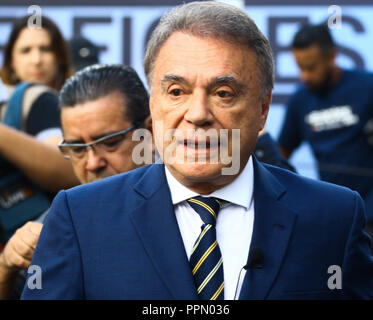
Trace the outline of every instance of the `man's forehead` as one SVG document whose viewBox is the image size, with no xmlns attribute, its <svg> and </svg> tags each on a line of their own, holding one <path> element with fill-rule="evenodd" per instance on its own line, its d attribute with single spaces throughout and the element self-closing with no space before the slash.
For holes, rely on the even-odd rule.
<svg viewBox="0 0 373 320">
<path fill-rule="evenodd" d="M 185 33 L 179 32 L 174 32 L 161 47 L 155 60 L 152 77 L 154 81 L 155 76 L 161 85 L 170 81 L 184 82 L 193 78 L 199 75 L 211 82 L 230 82 L 227 80 L 236 80 L 243 77 L 247 77 L 247 72 L 257 71 L 257 57 L 253 50 L 247 47 L 229 42 L 213 37 L 200 37 Z"/>
<path fill-rule="evenodd" d="M 95 99 L 87 100 L 82 101 L 70 106 L 65 106 L 61 108 L 61 116 L 62 120 L 66 118 L 77 116 L 78 114 L 85 118 L 85 117 L 89 117 L 93 118 L 95 117 L 100 118 L 104 117 L 104 118 L 119 114 L 123 115 L 123 120 L 127 120 L 125 116 L 127 105 L 126 99 L 123 94 L 117 91 L 113 91 L 108 94 Z"/>
<path fill-rule="evenodd" d="M 67 139 L 75 139 L 92 140 L 114 132 L 126 129 L 130 124 L 125 115 L 125 109 L 121 103 L 113 103 L 117 100 L 106 101 L 101 99 L 87 102 L 83 104 L 70 107 L 63 107 L 61 113 L 61 123 L 64 136 Z"/>
<path fill-rule="evenodd" d="M 302 58 L 306 60 L 308 59 L 319 60 L 325 57 L 325 56 L 322 51 L 322 49 L 317 45 L 316 44 L 303 48 L 297 49 L 293 49 L 292 51 L 295 57 L 300 58 Z"/>
</svg>

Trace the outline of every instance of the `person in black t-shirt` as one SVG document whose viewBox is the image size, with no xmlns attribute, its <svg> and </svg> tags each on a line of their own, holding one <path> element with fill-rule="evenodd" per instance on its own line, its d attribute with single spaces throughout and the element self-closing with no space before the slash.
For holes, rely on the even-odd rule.
<svg viewBox="0 0 373 320">
<path fill-rule="evenodd" d="M 300 77 L 303 82 L 295 93 L 290 97 L 285 118 L 279 138 L 280 149 L 285 157 L 289 158 L 293 151 L 304 141 L 308 141 L 318 162 L 318 169 L 321 180 L 344 186 L 359 192 L 365 202 L 368 223 L 367 230 L 373 236 L 373 149 L 371 124 L 373 120 L 373 73 L 357 70 L 344 70 L 335 63 L 337 49 L 326 25 L 307 25 L 298 31 L 293 40 L 292 49 L 296 61 L 300 69 Z"/>
</svg>

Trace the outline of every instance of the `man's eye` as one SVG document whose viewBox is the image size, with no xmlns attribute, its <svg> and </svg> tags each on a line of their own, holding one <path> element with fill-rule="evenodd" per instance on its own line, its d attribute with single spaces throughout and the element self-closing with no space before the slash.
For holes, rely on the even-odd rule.
<svg viewBox="0 0 373 320">
<path fill-rule="evenodd" d="M 311 72 L 315 70 L 316 68 L 315 66 L 309 65 L 311 66 L 306 66 L 301 68 L 302 72 L 303 71 Z"/>
<path fill-rule="evenodd" d="M 106 147 L 112 147 L 116 146 L 119 142 L 118 140 L 114 141 L 108 141 L 102 142 L 102 146 L 103 145 Z"/>
<path fill-rule="evenodd" d="M 182 94 L 182 90 L 180 89 L 171 89 L 169 93 L 174 96 L 180 96 Z"/>
<path fill-rule="evenodd" d="M 84 152 L 85 151 L 85 147 L 72 147 L 71 149 L 74 154 L 80 154 Z"/>
<path fill-rule="evenodd" d="M 115 147 L 123 140 L 123 138 L 122 136 L 118 136 L 116 137 L 110 138 L 103 141 L 100 144 L 106 148 Z"/>
<path fill-rule="evenodd" d="M 223 90 L 221 90 L 217 92 L 217 95 L 221 98 L 229 98 L 233 96 L 234 95 L 230 92 Z"/>
</svg>

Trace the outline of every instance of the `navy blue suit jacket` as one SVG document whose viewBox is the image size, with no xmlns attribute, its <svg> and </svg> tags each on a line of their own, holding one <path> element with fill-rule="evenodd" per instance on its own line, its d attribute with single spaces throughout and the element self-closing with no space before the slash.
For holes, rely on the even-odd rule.
<svg viewBox="0 0 373 320">
<path fill-rule="evenodd" d="M 42 268 L 42 289 L 29 289 L 26 283 L 22 299 L 197 299 L 197 295 L 172 203 L 163 164 L 155 164 L 129 172 L 60 192 L 55 199 L 42 231 L 32 262 Z M 264 255 L 263 268 L 247 270 L 239 299 L 300 299 L 373 298 L 373 263 L 369 247 L 370 239 L 364 231 L 365 217 L 362 201 L 358 194 L 346 188 L 304 178 L 289 171 L 258 163 L 254 158 L 254 192 L 255 214 L 251 247 L 260 247 Z M 342 274 L 342 289 L 329 289 L 327 280 L 338 273 L 328 274 L 328 268 L 333 265 L 340 266 Z"/>
</svg>

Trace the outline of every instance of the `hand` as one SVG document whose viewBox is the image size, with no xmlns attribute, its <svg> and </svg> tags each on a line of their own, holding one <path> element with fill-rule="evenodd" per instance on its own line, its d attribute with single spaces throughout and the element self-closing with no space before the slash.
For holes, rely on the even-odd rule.
<svg viewBox="0 0 373 320">
<path fill-rule="evenodd" d="M 31 262 L 32 257 L 42 228 L 42 224 L 34 222 L 28 222 L 17 230 L 13 236 L 9 240 L 5 246 L 3 251 L 0 256 L 0 265 L 2 265 L 8 269 L 15 271 L 21 269 L 28 268 Z"/>
</svg>

